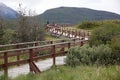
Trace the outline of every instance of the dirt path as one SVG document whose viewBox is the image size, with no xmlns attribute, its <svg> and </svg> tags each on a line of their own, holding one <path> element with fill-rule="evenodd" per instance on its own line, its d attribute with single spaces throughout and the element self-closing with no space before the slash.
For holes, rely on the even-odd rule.
<svg viewBox="0 0 120 80">
<path fill-rule="evenodd" d="M 24 64 L 26 65 L 17 66 L 19 67 L 10 68 L 8 71 L 8 76 L 10 77 L 14 77 L 12 78 L 16 77 L 21 74 L 28 74 L 29 72 L 29 64 Z M 35 63 L 41 71 L 44 71 L 50 69 L 50 67 L 51 67 L 53 63 L 52 58 L 48 59 L 42 61 L 39 61 Z M 61 65 L 65 64 L 64 61 L 64 59 L 67 57 L 63 56 L 60 56 L 62 57 L 56 57 L 56 65 Z M 3 71 L 0 71 L 0 75 L 4 74 L 3 73 Z"/>
</svg>

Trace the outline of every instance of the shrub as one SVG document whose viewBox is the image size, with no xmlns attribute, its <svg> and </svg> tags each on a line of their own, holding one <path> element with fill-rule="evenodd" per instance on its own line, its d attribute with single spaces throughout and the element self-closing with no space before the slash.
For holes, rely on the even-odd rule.
<svg viewBox="0 0 120 80">
<path fill-rule="evenodd" d="M 113 56 L 120 64 L 120 34 L 115 36 L 114 36 L 111 41 L 110 47 L 112 48 L 112 53 L 115 55 Z"/>
<path fill-rule="evenodd" d="M 103 25 L 102 25 L 98 28 L 97 28 L 94 30 L 93 31 L 91 36 L 90 37 L 89 43 L 91 46 L 94 45 L 107 44 L 109 44 L 111 41 L 112 37 L 118 34 L 120 30 L 120 26 L 117 24 L 111 23 L 107 23 Z"/>
<path fill-rule="evenodd" d="M 92 61 L 90 61 L 98 65 L 105 65 L 112 64 L 111 62 L 112 58 L 111 55 L 112 57 L 112 52 L 111 48 L 107 45 L 99 45 L 101 46 L 93 47 L 93 53 L 90 55 L 94 56 L 92 57 L 91 58 Z"/>
<path fill-rule="evenodd" d="M 71 48 L 68 52 L 66 60 L 67 65 L 72 66 L 70 67 L 74 67 L 78 65 L 79 65 L 79 59 L 78 58 L 79 54 L 77 53 L 79 53 L 79 49 L 78 48 L 80 47 L 75 47 L 77 48 Z"/>
<path fill-rule="evenodd" d="M 100 23 L 95 22 L 91 21 L 93 22 L 87 21 L 85 21 L 78 25 L 78 28 L 85 29 L 89 29 L 94 28 L 100 25 L 98 24 Z"/>
<path fill-rule="evenodd" d="M 85 45 L 81 47 L 77 47 L 71 48 L 70 49 L 68 52 L 66 60 L 66 63 L 68 66 L 75 67 L 78 65 L 82 64 L 85 65 L 94 65 L 92 64 L 100 65 L 104 65 L 113 64 L 114 59 L 111 57 L 113 56 L 111 48 L 107 45 L 102 44 L 102 45 L 90 47 L 89 45 Z"/>
</svg>

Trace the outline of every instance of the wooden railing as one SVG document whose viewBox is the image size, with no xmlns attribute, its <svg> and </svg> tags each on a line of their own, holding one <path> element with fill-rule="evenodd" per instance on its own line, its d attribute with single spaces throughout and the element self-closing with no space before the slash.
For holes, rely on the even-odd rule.
<svg viewBox="0 0 120 80">
<path fill-rule="evenodd" d="M 63 27 L 56 26 L 46 25 L 45 27 L 46 31 L 52 33 L 50 34 L 55 34 L 57 36 L 64 36 L 71 39 L 72 38 L 76 38 L 81 39 L 88 40 L 89 36 L 90 36 L 90 32 L 89 31 L 85 31 L 81 30 L 70 29 Z"/>
<path fill-rule="evenodd" d="M 36 46 L 40 46 L 50 44 L 63 42 L 68 41 L 72 41 L 77 40 L 75 38 L 73 39 L 63 39 L 53 40 L 49 41 L 51 40 L 40 41 L 26 42 L 22 43 L 8 44 L 4 45 L 0 45 L 0 51 L 5 50 L 15 49 L 22 48 L 32 47 Z"/>
<path fill-rule="evenodd" d="M 35 65 L 34 61 L 36 61 L 40 59 L 43 59 L 52 57 L 53 59 L 53 65 L 57 64 L 56 63 L 56 59 L 55 61 L 56 56 L 63 55 L 67 53 L 69 48 L 73 46 L 81 46 L 88 41 L 82 40 L 73 40 L 75 41 L 64 42 L 51 44 L 39 46 L 34 46 L 25 48 L 21 48 L 6 50 L 0 51 L 0 61 L 1 59 L 2 63 L 0 63 L 0 69 L 4 69 L 4 74 L 6 74 L 7 76 L 8 72 L 8 68 L 11 66 L 19 65 L 27 63 L 29 63 L 30 70 L 31 72 L 40 73 L 40 72 L 39 68 Z M 19 59 L 14 59 L 12 62 L 10 59 L 13 58 L 17 57 L 18 58 L 19 55 Z M 42 54 L 41 56 L 41 52 L 46 52 L 46 54 Z M 35 42 L 30 42 L 33 44 L 35 44 Z M 16 45 L 15 43 L 15 47 L 17 45 L 18 45 L 17 43 Z M 22 58 L 23 56 L 27 58 Z M 20 45 L 23 43 L 21 43 L 19 44 Z M 14 45 L 13 44 L 11 45 L 14 46 Z"/>
</svg>

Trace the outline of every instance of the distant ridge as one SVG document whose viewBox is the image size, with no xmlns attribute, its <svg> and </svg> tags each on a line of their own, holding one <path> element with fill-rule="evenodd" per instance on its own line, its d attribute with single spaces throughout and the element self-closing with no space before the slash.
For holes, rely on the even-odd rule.
<svg viewBox="0 0 120 80">
<path fill-rule="evenodd" d="M 42 14 L 37 16 L 37 17 L 41 17 L 40 18 L 43 22 L 50 21 L 48 22 L 63 23 L 70 23 L 74 24 L 78 23 L 82 21 L 88 20 L 92 21 L 93 20 L 111 20 L 115 19 L 116 20 L 120 20 L 120 15 L 115 13 L 104 11 L 95 10 L 87 8 L 83 8 L 69 7 L 57 7 L 59 8 L 50 9 L 46 11 Z"/>
<path fill-rule="evenodd" d="M 4 18 L 2 19 L 8 19 L 6 20 L 10 19 L 14 19 L 17 18 L 18 14 L 17 12 L 9 7 L 2 3 L 0 3 L 0 17 Z"/>
<path fill-rule="evenodd" d="M 40 21 L 45 22 L 49 21 L 51 23 L 67 23 L 76 24 L 83 21 L 88 20 L 92 21 L 95 20 L 120 20 L 120 15 L 115 13 L 104 11 L 95 10 L 87 8 L 83 8 L 71 7 L 60 7 L 56 8 L 50 9 L 44 12 L 44 13 L 34 17 L 40 18 L 39 19 Z M 19 14 L 14 10 L 2 3 L 0 3 L 0 17 L 2 17 L 2 18 L 7 20 L 16 19 Z"/>
</svg>

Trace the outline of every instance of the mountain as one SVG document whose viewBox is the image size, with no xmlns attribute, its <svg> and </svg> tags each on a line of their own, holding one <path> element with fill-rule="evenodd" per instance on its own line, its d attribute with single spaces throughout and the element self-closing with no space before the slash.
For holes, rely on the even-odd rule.
<svg viewBox="0 0 120 80">
<path fill-rule="evenodd" d="M 4 19 L 13 19 L 17 18 L 18 14 L 17 12 L 9 7 L 8 8 L 5 4 L 1 3 L 0 4 L 0 17 L 2 17 Z"/>
<path fill-rule="evenodd" d="M 107 20 L 116 19 L 120 19 L 120 15 L 119 15 L 115 13 L 104 11 L 100 11 L 86 8 L 82 8 L 68 7 L 60 7 L 58 8 L 50 9 L 46 11 L 42 14 L 36 17 L 40 17 L 41 20 L 45 22 L 47 21 L 57 23 L 70 23 L 74 24 L 78 23 L 82 21 L 89 20 Z"/>
</svg>

